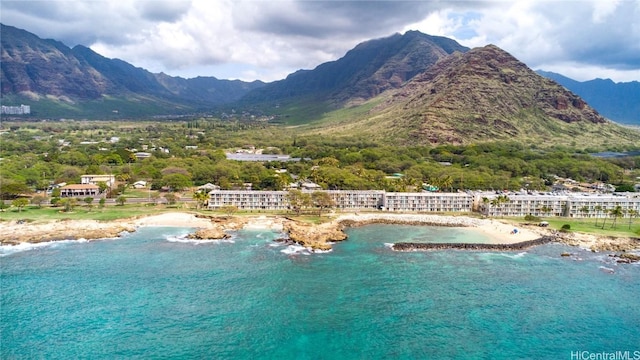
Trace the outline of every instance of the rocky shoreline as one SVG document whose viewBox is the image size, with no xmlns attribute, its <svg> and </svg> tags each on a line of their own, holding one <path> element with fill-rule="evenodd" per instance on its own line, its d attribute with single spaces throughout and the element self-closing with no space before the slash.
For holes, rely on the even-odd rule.
<svg viewBox="0 0 640 360">
<path fill-rule="evenodd" d="M 126 232 L 132 232 L 141 226 L 172 226 L 193 227 L 197 229 L 188 238 L 200 240 L 225 239 L 230 236 L 227 232 L 243 229 L 269 229 L 283 232 L 285 236 L 278 240 L 292 242 L 313 250 L 330 250 L 333 243 L 348 239 L 344 228 L 376 224 L 417 225 L 473 228 L 493 239 L 493 243 L 470 244 L 466 243 L 395 243 L 392 248 L 396 251 L 436 250 L 445 249 L 511 251 L 522 250 L 551 242 L 558 242 L 599 252 L 615 252 L 622 253 L 640 249 L 640 238 L 620 238 L 573 233 L 566 233 L 530 226 L 521 225 L 519 235 L 508 235 L 515 225 L 502 223 L 495 220 L 482 219 L 463 216 L 447 216 L 420 214 L 395 214 L 389 213 L 343 214 L 323 224 L 312 224 L 281 216 L 259 216 L 253 217 L 221 216 L 181 213 L 164 214 L 109 222 L 102 222 L 91 220 L 65 220 L 41 223 L 0 223 L 0 245 L 14 245 L 26 242 L 33 243 L 61 240 L 115 238 Z M 624 258 L 624 261 L 637 261 L 633 258 Z"/>
</svg>

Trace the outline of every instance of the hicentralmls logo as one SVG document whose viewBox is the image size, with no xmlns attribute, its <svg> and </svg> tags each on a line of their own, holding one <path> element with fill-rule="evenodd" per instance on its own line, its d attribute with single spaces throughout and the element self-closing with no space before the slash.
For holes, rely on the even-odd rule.
<svg viewBox="0 0 640 360">
<path fill-rule="evenodd" d="M 581 351 L 571 351 L 571 360 L 640 360 L 640 350 L 633 351 L 623 351 L 603 352 Z"/>
</svg>

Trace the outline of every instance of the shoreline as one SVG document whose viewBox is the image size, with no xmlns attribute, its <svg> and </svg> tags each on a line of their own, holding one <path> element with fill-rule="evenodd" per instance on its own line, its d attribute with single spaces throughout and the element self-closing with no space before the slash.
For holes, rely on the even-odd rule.
<svg viewBox="0 0 640 360">
<path fill-rule="evenodd" d="M 86 239 L 91 240 L 120 237 L 123 232 L 134 232 L 137 228 L 148 226 L 191 227 L 197 229 L 190 236 L 195 239 L 213 239 L 228 236 L 225 232 L 243 229 L 252 230 L 268 230 L 284 232 L 288 235 L 287 240 L 318 250 L 329 250 L 332 242 L 345 240 L 348 236 L 342 231 L 347 227 L 365 226 L 369 224 L 424 225 L 468 228 L 485 236 L 490 241 L 482 243 L 486 249 L 507 249 L 521 243 L 532 244 L 546 238 L 545 242 L 554 241 L 595 251 L 627 251 L 640 249 L 640 239 L 632 238 L 620 238 L 579 233 L 564 233 L 539 227 L 508 224 L 494 219 L 480 219 L 462 215 L 456 216 L 417 214 L 377 213 L 350 213 L 337 215 L 331 221 L 317 225 L 297 221 L 283 216 L 267 215 L 260 215 L 241 217 L 214 215 L 204 215 L 186 212 L 173 212 L 157 215 L 142 216 L 106 222 L 94 220 L 60 220 L 41 223 L 25 223 L 19 224 L 14 221 L 0 223 L 0 245 L 16 245 L 24 243 L 37 243 L 53 241 Z M 467 244 L 456 248 L 470 248 Z M 439 248 L 444 245 L 433 245 L 432 248 Z M 422 244 L 417 247 L 426 248 Z"/>
</svg>

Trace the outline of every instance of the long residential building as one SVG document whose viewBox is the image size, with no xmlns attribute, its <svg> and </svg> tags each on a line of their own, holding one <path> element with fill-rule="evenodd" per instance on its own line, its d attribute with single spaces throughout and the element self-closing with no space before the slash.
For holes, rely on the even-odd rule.
<svg viewBox="0 0 640 360">
<path fill-rule="evenodd" d="M 473 207 L 473 196 L 466 193 L 434 193 L 430 192 L 410 193 L 395 193 L 385 193 L 384 209 L 388 211 L 405 211 L 428 212 L 471 212 Z"/>
<path fill-rule="evenodd" d="M 390 193 L 380 190 L 327 190 L 337 209 L 348 210 L 376 210 L 399 211 L 430 212 L 464 212 L 472 210 L 473 196 L 465 193 Z M 288 191 L 254 191 L 232 190 L 214 190 L 209 193 L 209 209 L 218 209 L 226 205 L 232 205 L 244 210 L 285 210 L 289 208 L 289 203 L 287 197 Z M 312 193 L 307 190 L 302 193 Z"/>
<path fill-rule="evenodd" d="M 608 216 L 608 212 L 620 206 L 624 214 L 633 214 L 633 211 L 640 213 L 640 193 L 614 194 L 569 193 L 560 195 L 556 194 L 535 195 L 523 194 L 507 194 L 504 202 L 497 202 L 491 201 L 498 198 L 498 194 L 482 195 L 476 195 L 476 204 L 478 211 L 489 216 L 520 217 L 530 215 L 541 217 L 547 216 L 585 218 Z"/>
<path fill-rule="evenodd" d="M 619 206 L 625 217 L 640 213 L 640 193 L 599 195 L 583 193 L 557 194 L 508 194 L 502 197 L 503 202 L 491 201 L 497 198 L 498 194 L 475 193 L 437 193 L 427 192 L 413 193 L 387 192 L 380 190 L 326 190 L 335 203 L 335 208 L 343 210 L 381 210 L 395 212 L 467 212 L 477 211 L 492 217 L 522 217 L 528 215 L 543 217 L 568 217 L 583 218 L 608 216 L 609 212 Z M 214 190 L 209 194 L 209 209 L 218 209 L 226 205 L 231 205 L 243 210 L 289 210 L 288 191 Z M 312 191 L 303 191 L 303 193 L 312 193 Z"/>
</svg>

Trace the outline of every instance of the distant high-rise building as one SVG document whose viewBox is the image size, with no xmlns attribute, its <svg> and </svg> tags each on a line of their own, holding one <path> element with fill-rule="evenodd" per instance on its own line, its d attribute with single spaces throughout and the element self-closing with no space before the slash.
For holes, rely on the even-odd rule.
<svg viewBox="0 0 640 360">
<path fill-rule="evenodd" d="M 12 106 L 6 106 L 2 105 L 0 113 L 2 114 L 13 115 L 23 115 L 30 114 L 30 106 L 28 105 Z"/>
</svg>

